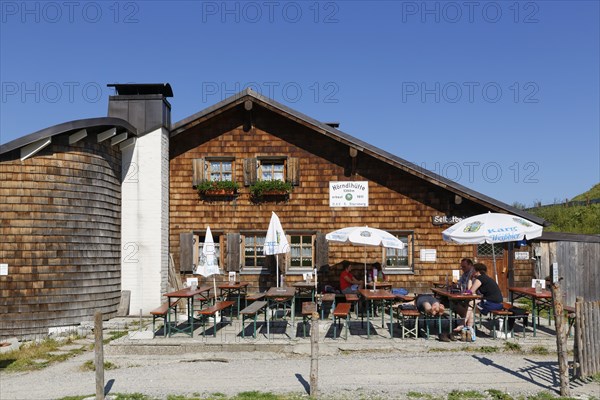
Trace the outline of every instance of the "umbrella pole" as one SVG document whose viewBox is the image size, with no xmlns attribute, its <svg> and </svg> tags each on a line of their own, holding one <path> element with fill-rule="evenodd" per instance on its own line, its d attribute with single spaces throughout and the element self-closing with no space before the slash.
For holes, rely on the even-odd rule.
<svg viewBox="0 0 600 400">
<path fill-rule="evenodd" d="M 275 254 L 276 262 L 276 274 L 277 286 L 279 289 L 280 285 L 279 271 L 278 262 L 278 254 Z"/>
<path fill-rule="evenodd" d="M 492 243 L 493 262 L 493 263 L 495 278 L 496 283 L 498 283 L 498 276 L 496 266 L 495 248 L 494 243 Z"/>
<path fill-rule="evenodd" d="M 367 256 L 366 251 L 366 246 L 364 246 L 364 284 L 363 284 L 365 289 L 366 288 L 367 282 L 367 276 L 366 259 Z"/>
</svg>

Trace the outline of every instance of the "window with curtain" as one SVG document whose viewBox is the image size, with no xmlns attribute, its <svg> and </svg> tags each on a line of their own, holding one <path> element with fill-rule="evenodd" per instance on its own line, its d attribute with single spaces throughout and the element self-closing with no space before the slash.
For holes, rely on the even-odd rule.
<svg viewBox="0 0 600 400">
<path fill-rule="evenodd" d="M 210 173 L 209 171 L 211 181 L 233 181 L 233 174 L 232 176 L 233 169 L 233 161 L 229 160 L 208 160 L 209 165 Z"/>
<path fill-rule="evenodd" d="M 244 247 L 244 260 L 243 269 L 259 269 L 265 267 L 265 261 L 264 246 L 266 234 L 260 234 L 258 235 L 252 234 L 248 235 L 244 235 L 243 245 Z"/>
<path fill-rule="evenodd" d="M 290 249 L 290 270 L 297 269 L 299 270 L 304 269 L 310 269 L 314 268 L 314 235 L 289 235 Z"/>
<path fill-rule="evenodd" d="M 414 267 L 413 262 L 413 248 L 414 232 L 390 232 L 404 243 L 405 247 L 402 249 L 390 249 L 384 248 L 385 263 L 384 268 L 386 272 L 412 272 Z"/>
<path fill-rule="evenodd" d="M 285 181 L 285 164 L 283 159 L 281 160 L 260 160 L 259 173 L 259 179 L 267 181 L 268 180 L 276 180 Z"/>
</svg>

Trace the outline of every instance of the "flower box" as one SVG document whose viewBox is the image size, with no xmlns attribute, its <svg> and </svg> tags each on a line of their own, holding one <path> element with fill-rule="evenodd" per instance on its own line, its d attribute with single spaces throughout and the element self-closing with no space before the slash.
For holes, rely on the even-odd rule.
<svg viewBox="0 0 600 400">
<path fill-rule="evenodd" d="M 232 181 L 206 181 L 199 184 L 195 187 L 201 197 L 231 197 L 236 195 L 238 187 L 237 183 Z"/>
<path fill-rule="evenodd" d="M 293 187 L 291 183 L 278 180 L 271 180 L 269 181 L 258 181 L 249 188 L 251 194 L 253 198 L 274 197 L 287 197 L 291 192 Z"/>
</svg>

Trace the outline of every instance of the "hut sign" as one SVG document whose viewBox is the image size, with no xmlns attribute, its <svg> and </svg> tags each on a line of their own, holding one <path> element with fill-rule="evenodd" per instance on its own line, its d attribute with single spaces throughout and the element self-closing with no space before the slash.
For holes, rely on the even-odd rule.
<svg viewBox="0 0 600 400">
<path fill-rule="evenodd" d="M 329 182 L 329 191 L 330 207 L 368 207 L 369 203 L 368 181 L 339 181 L 337 182 Z"/>
</svg>

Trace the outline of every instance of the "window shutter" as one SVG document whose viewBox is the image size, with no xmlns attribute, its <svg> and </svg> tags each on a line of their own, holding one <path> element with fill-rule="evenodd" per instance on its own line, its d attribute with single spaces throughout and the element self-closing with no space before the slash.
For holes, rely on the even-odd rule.
<svg viewBox="0 0 600 400">
<path fill-rule="evenodd" d="M 199 249 L 200 237 L 197 235 L 193 235 L 193 255 L 192 262 L 193 270 L 191 271 L 195 272 L 197 269 L 199 262 Z"/>
<path fill-rule="evenodd" d="M 291 157 L 287 159 L 287 179 L 292 185 L 297 186 L 300 184 L 300 165 L 299 158 L 295 157 Z"/>
<path fill-rule="evenodd" d="M 194 248 L 194 235 L 191 233 L 181 233 L 180 236 L 180 272 L 191 272 L 193 268 L 194 264 L 193 258 Z"/>
<path fill-rule="evenodd" d="M 283 257 L 280 260 L 280 273 L 286 273 L 286 275 L 289 270 L 290 272 L 291 264 L 291 248 L 288 247 L 289 251 L 280 255 Z M 286 236 L 288 243 L 291 243 L 291 237 L 290 235 L 286 235 Z"/>
<path fill-rule="evenodd" d="M 276 257 L 279 255 L 265 255 L 265 269 L 272 273 L 273 277 L 275 275 L 276 271 Z"/>
<path fill-rule="evenodd" d="M 227 245 L 226 268 L 227 271 L 240 271 L 240 233 L 227 233 Z"/>
<path fill-rule="evenodd" d="M 249 186 L 257 182 L 257 176 L 258 162 L 256 158 L 245 158 L 244 161 L 244 185 Z"/>
<path fill-rule="evenodd" d="M 315 239 L 315 249 L 316 253 L 315 260 L 315 267 L 319 269 L 323 266 L 329 264 L 329 258 L 328 260 L 329 255 L 328 250 L 328 241 L 327 241 L 324 233 L 318 232 Z"/>
<path fill-rule="evenodd" d="M 193 179 L 192 186 L 196 186 L 207 179 L 207 169 L 208 165 L 205 162 L 204 158 L 192 159 Z"/>
</svg>

